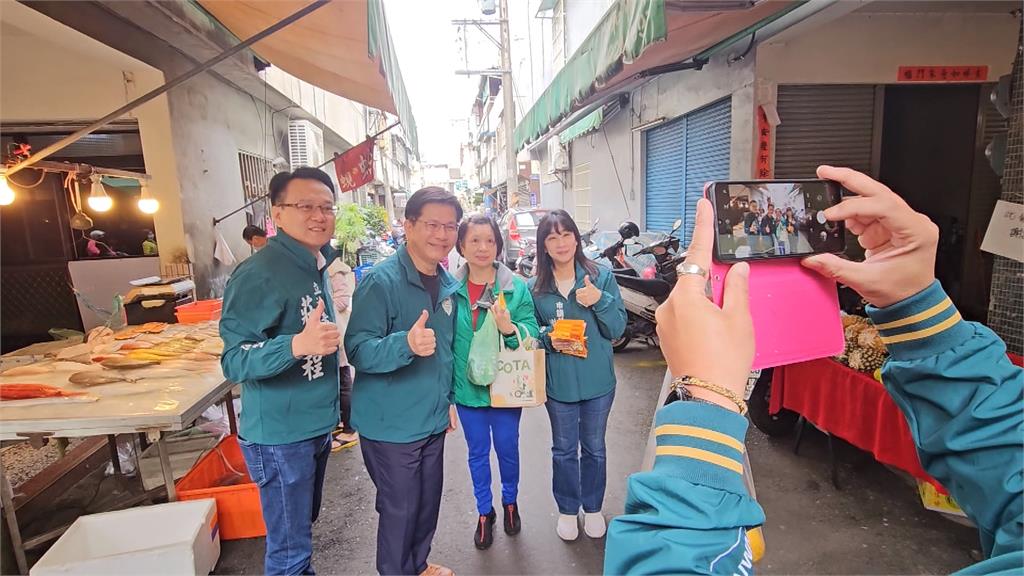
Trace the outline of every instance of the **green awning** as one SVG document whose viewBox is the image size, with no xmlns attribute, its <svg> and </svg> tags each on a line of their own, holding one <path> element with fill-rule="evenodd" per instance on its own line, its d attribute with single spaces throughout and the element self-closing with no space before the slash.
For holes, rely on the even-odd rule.
<svg viewBox="0 0 1024 576">
<path fill-rule="evenodd" d="M 808 0 L 771 0 L 723 2 L 707 2 L 703 0 L 616 0 L 584 41 L 554 78 L 516 127 L 515 136 L 517 150 L 543 137 L 573 114 L 597 103 L 601 99 L 617 90 L 627 91 L 631 83 L 642 81 L 642 75 L 697 59 L 702 61 L 742 40 L 750 38 L 752 33 L 804 5 Z M 819 1 L 814 4 L 828 6 L 828 2 Z"/>
<path fill-rule="evenodd" d="M 516 128 L 515 137 L 517 149 L 542 135 L 568 114 L 572 106 L 592 94 L 600 84 L 620 71 L 624 63 L 630 63 L 652 44 L 666 37 L 666 26 L 664 0 L 619 0 L 613 4 L 543 93 Z"/>
<path fill-rule="evenodd" d="M 603 108 L 598 108 L 575 123 L 563 131 L 559 135 L 559 139 L 562 144 L 566 144 L 577 138 L 595 130 L 599 129 L 603 121 Z"/>
</svg>

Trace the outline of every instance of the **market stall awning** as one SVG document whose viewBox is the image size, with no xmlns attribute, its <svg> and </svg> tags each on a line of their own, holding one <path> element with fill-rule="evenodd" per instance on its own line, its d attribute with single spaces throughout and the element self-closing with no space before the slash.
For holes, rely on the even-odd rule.
<svg viewBox="0 0 1024 576">
<path fill-rule="evenodd" d="M 516 128 L 515 134 L 517 150 L 543 136 L 565 118 L 644 72 L 663 66 L 682 62 L 704 53 L 724 41 L 731 43 L 804 4 L 806 0 L 763 0 L 759 1 L 705 0 L 617 0 L 608 10 L 589 35 L 554 78 Z"/>
<path fill-rule="evenodd" d="M 383 0 L 334 0 L 316 11 L 253 45 L 252 50 L 262 58 L 294 76 L 337 95 L 397 115 L 412 148 L 418 151 L 416 127 L 384 11 Z M 198 0 L 199 4 L 225 27 L 240 38 L 247 38 L 309 5 L 312 0 Z"/>
<path fill-rule="evenodd" d="M 592 131 L 599 129 L 603 121 L 603 108 L 599 108 L 585 116 L 570 126 L 558 135 L 561 143 L 566 144 Z"/>
</svg>

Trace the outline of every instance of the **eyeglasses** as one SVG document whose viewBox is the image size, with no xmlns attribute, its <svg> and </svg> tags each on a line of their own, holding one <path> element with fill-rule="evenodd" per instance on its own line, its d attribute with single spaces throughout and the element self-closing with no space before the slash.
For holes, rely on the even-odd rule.
<svg viewBox="0 0 1024 576">
<path fill-rule="evenodd" d="M 458 225 L 453 223 L 449 224 L 445 224 L 434 221 L 422 221 L 428 232 L 432 234 L 436 233 L 442 230 L 448 234 L 455 234 L 458 230 Z M 420 222 L 417 220 L 413 220 L 413 222 Z"/>
<path fill-rule="evenodd" d="M 314 211 L 318 211 L 326 216 L 336 216 L 338 212 L 338 207 L 334 205 L 325 205 L 317 206 L 309 204 L 299 203 L 281 203 L 276 206 L 289 207 L 294 207 L 307 217 L 313 215 Z"/>
</svg>

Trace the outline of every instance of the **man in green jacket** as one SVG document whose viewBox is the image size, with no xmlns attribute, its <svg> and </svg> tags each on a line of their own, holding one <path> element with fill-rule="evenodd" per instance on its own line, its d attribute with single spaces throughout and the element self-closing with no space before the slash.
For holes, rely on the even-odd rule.
<svg viewBox="0 0 1024 576">
<path fill-rule="evenodd" d="M 892 354 L 883 369 L 883 383 L 906 417 L 924 469 L 943 484 L 979 529 L 984 560 L 961 571 L 965 574 L 1020 574 L 1024 561 L 1024 508 L 1022 495 L 1024 371 L 1009 362 L 1004 344 L 986 326 L 964 321 L 934 276 L 938 228 L 885 186 L 851 169 L 821 166 L 817 174 L 859 195 L 825 211 L 829 221 L 844 221 L 868 253 L 865 262 L 851 262 L 827 253 L 804 259 L 803 265 L 853 288 L 872 304 L 867 309 Z M 680 397 L 657 412 L 656 421 L 657 451 L 653 470 L 630 477 L 624 515 L 614 519 L 608 532 L 604 570 L 608 574 L 752 574 L 752 553 L 745 529 L 764 523 L 764 511 L 745 491 L 742 462 L 747 421 L 741 414 L 743 392 L 754 353 L 754 337 L 748 297 L 748 264 L 734 265 L 727 276 L 721 310 L 705 297 L 705 278 L 691 271 L 680 277 L 669 299 L 656 312 L 662 349 L 673 376 L 691 378 L 680 389 Z M 696 223 L 687 263 L 709 270 L 715 228 L 711 205 L 703 198 L 698 205 Z"/>
<path fill-rule="evenodd" d="M 377 489 L 376 507 L 379 517 L 377 540 L 377 570 L 382 574 L 451 574 L 451 570 L 427 562 L 438 518 L 443 482 L 443 452 L 446 432 L 454 430 L 455 418 L 452 393 L 453 343 L 456 315 L 454 294 L 460 285 L 438 264 L 453 248 L 463 210 L 457 199 L 444 188 L 428 187 L 413 193 L 405 209 L 407 243 L 394 254 L 372 268 L 357 285 L 344 344 L 349 360 L 356 372 L 352 401 L 352 422 L 361 438 L 360 445 L 368 472 Z"/>
<path fill-rule="evenodd" d="M 270 182 L 271 212 L 279 231 L 264 248 L 240 264 L 229 279 L 225 292 L 220 329 L 225 349 L 220 363 L 227 379 L 242 384 L 242 405 L 239 441 L 252 480 L 259 486 L 261 505 L 267 529 L 265 568 L 267 574 L 312 574 L 312 523 L 319 513 L 324 475 L 330 448 L 330 433 L 338 423 L 339 409 L 338 348 L 341 340 L 334 318 L 327 264 L 335 256 L 328 243 L 334 231 L 335 198 L 332 179 L 321 170 L 305 167 L 294 172 L 277 174 Z"/>
</svg>

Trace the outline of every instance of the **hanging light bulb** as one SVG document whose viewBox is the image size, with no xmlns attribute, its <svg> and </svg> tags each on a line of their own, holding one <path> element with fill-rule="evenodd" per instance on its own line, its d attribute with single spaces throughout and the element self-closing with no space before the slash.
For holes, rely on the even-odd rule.
<svg viewBox="0 0 1024 576">
<path fill-rule="evenodd" d="M 6 206 L 12 204 L 15 198 L 14 190 L 9 186 L 6 175 L 0 175 L 0 205 Z"/>
<path fill-rule="evenodd" d="M 112 199 L 108 196 L 102 183 L 102 177 L 96 173 L 91 176 L 92 184 L 91 192 L 87 201 L 90 208 L 97 212 L 105 212 L 111 209 L 113 203 Z"/>
<path fill-rule="evenodd" d="M 159 210 L 159 201 L 151 196 L 147 187 L 144 183 L 141 188 L 141 194 L 137 204 L 140 211 L 146 214 L 153 214 Z"/>
</svg>

